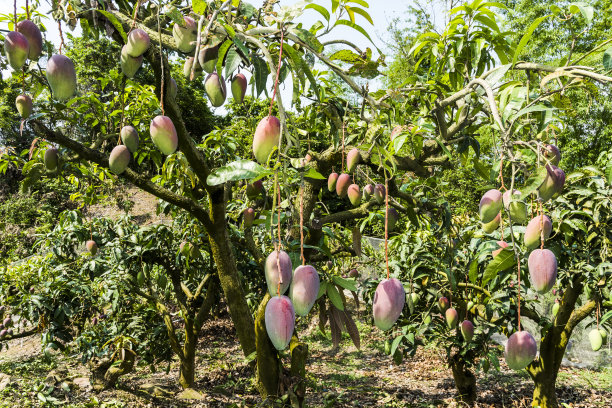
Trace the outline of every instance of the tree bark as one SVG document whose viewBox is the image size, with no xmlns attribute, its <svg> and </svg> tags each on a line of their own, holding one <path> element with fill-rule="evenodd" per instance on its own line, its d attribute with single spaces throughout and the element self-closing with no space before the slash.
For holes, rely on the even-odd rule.
<svg viewBox="0 0 612 408">
<path fill-rule="evenodd" d="M 255 323 L 255 330 L 257 342 L 257 388 L 260 394 L 264 399 L 278 395 L 280 380 L 280 361 L 276 350 L 268 337 L 265 325 L 265 310 L 267 303 L 270 299 L 269 293 L 266 293 L 259 306 L 257 311 Z"/>
<path fill-rule="evenodd" d="M 458 393 L 457 400 L 473 406 L 477 398 L 477 392 L 476 377 L 466 366 L 464 362 L 459 355 L 454 355 L 451 359 L 450 363 L 454 380 Z"/>
<path fill-rule="evenodd" d="M 561 302 L 559 310 L 550 327 L 540 342 L 540 353 L 539 358 L 533 361 L 526 369 L 534 382 L 534 389 L 532 406 L 543 408 L 557 408 L 559 404 L 556 396 L 556 381 L 558 373 L 565 351 L 573 330 L 577 324 L 593 312 L 597 303 L 591 299 L 578 309 L 575 309 L 576 302 L 582 292 L 584 287 L 582 274 L 576 274 L 571 285 L 568 285 Z"/>
<path fill-rule="evenodd" d="M 197 333 L 194 333 L 194 326 L 193 315 L 185 318 L 185 338 L 183 346 L 183 354 L 180 361 L 179 384 L 185 389 L 194 387 L 195 383 L 195 362 L 196 350 L 198 339 Z"/>
</svg>

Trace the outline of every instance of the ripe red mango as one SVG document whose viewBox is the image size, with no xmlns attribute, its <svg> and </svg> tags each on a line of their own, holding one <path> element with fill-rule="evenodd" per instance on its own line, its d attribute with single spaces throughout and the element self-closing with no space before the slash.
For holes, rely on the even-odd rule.
<svg viewBox="0 0 612 408">
<path fill-rule="evenodd" d="M 16 26 L 16 31 L 24 35 L 27 40 L 29 48 L 28 57 L 31 60 L 37 60 L 40 56 L 42 52 L 43 42 L 42 35 L 40 30 L 36 24 L 29 20 L 23 20 L 18 22 Z"/>
<path fill-rule="evenodd" d="M 514 370 L 521 370 L 527 367 L 534 359 L 537 353 L 537 345 L 535 340 L 531 334 L 526 331 L 520 331 L 512 334 L 506 343 L 505 352 L 505 357 L 507 365 Z"/>
<path fill-rule="evenodd" d="M 561 159 L 561 155 L 560 151 L 557 146 L 550 144 L 548 144 L 544 146 L 543 151 L 544 157 L 548 160 L 549 160 L 552 165 L 558 165 Z"/>
<path fill-rule="evenodd" d="M 405 291 L 401 282 L 397 278 L 383 279 L 378 285 L 373 300 L 373 315 L 375 325 L 381 330 L 385 331 L 391 328 L 400 316 L 405 303 Z"/>
<path fill-rule="evenodd" d="M 488 223 L 492 221 L 499 213 L 502 208 L 502 194 L 499 190 L 491 189 L 484 194 L 480 201 L 479 206 L 479 210 L 480 218 L 483 223 Z"/>
<path fill-rule="evenodd" d="M 400 218 L 400 216 L 396 209 L 392 207 L 388 207 L 387 217 L 388 231 L 390 232 L 394 230 L 396 225 Z"/>
<path fill-rule="evenodd" d="M 319 275 L 315 268 L 309 265 L 301 265 L 296 268 L 293 274 L 290 289 L 290 298 L 294 307 L 296 314 L 300 316 L 306 316 L 312 308 L 317 298 L 320 285 Z"/>
<path fill-rule="evenodd" d="M 29 54 L 29 44 L 27 38 L 21 33 L 14 31 L 6 33 L 4 45 L 5 54 L 10 66 L 16 71 L 21 70 Z"/>
<path fill-rule="evenodd" d="M 450 304 L 447 298 L 445 297 L 440 297 L 438 301 L 438 305 L 440 312 L 444 312 L 448 309 Z"/>
<path fill-rule="evenodd" d="M 359 206 L 361 203 L 361 195 L 359 187 L 357 184 L 352 184 L 348 187 L 347 194 L 350 201 L 353 206 Z"/>
<path fill-rule="evenodd" d="M 556 281 L 557 271 L 557 261 L 553 252 L 548 249 L 534 249 L 531 253 L 528 259 L 528 268 L 533 288 L 540 293 L 545 293 L 551 290 Z"/>
<path fill-rule="evenodd" d="M 497 244 L 500 248 L 493 251 L 492 250 L 492 255 L 494 258 L 501 253 L 504 248 L 508 247 L 508 244 L 504 241 L 498 241 Z"/>
<path fill-rule="evenodd" d="M 466 342 L 470 342 L 473 337 L 474 333 L 474 326 L 472 322 L 468 320 L 465 320 L 461 323 L 460 328 L 461 332 Z"/>
<path fill-rule="evenodd" d="M 88 240 L 86 243 L 86 248 L 89 253 L 93 256 L 97 255 L 98 247 L 95 241 L 91 240 Z"/>
<path fill-rule="evenodd" d="M 267 116 L 260 121 L 256 129 L 253 140 L 253 152 L 256 158 L 259 163 L 266 163 L 275 146 L 278 146 L 280 138 L 280 122 L 278 118 L 274 116 Z"/>
<path fill-rule="evenodd" d="M 527 248 L 533 249 L 539 246 L 541 242 L 541 232 L 543 229 L 544 235 L 544 241 L 550 236 L 552 229 L 552 223 L 549 217 L 545 215 L 541 216 L 538 215 L 531 220 L 528 224 L 525 231 L 524 238 L 524 242 Z M 542 223 L 543 228 L 540 227 Z"/>
<path fill-rule="evenodd" d="M 355 170 L 360 161 L 361 157 L 360 152 L 357 148 L 352 148 L 347 155 L 347 170 L 350 174 L 351 173 Z"/>
<path fill-rule="evenodd" d="M 178 146 L 178 136 L 174 125 L 171 119 L 166 116 L 158 115 L 151 121 L 150 128 L 150 133 L 152 140 L 158 149 L 165 155 L 169 155 L 175 152 Z"/>
<path fill-rule="evenodd" d="M 374 194 L 374 185 L 370 184 L 368 184 L 364 187 L 363 192 L 363 196 L 365 200 L 369 200 Z"/>
<path fill-rule="evenodd" d="M 337 195 L 341 197 L 345 197 L 347 195 L 349 186 L 351 182 L 351 179 L 349 175 L 345 173 L 342 173 L 338 178 L 336 184 L 336 189 Z"/>
<path fill-rule="evenodd" d="M 293 333 L 295 325 L 295 311 L 291 301 L 287 296 L 273 296 L 266 305 L 265 314 L 265 323 L 267 334 L 274 346 L 278 350 L 284 350 L 290 343 Z"/>
<path fill-rule="evenodd" d="M 334 172 L 330 174 L 328 178 L 328 190 L 331 192 L 335 190 L 337 181 L 339 176 L 337 173 Z"/>
<path fill-rule="evenodd" d="M 278 294 L 279 280 L 280 278 L 280 294 L 284 294 L 289 287 L 292 277 L 292 263 L 288 254 L 284 251 L 280 250 L 281 251 L 273 250 L 266 259 L 265 268 L 265 275 L 269 294 L 274 297 Z M 278 267 L 280 264 L 280 274 Z"/>
<path fill-rule="evenodd" d="M 450 329 L 454 329 L 457 327 L 458 321 L 458 312 L 453 308 L 448 308 L 445 313 L 445 316 L 447 324 Z"/>
<path fill-rule="evenodd" d="M 46 76 L 54 97 L 59 100 L 65 100 L 71 98 L 76 92 L 77 81 L 75 67 L 71 59 L 63 55 L 55 54 L 47 61 Z"/>
</svg>

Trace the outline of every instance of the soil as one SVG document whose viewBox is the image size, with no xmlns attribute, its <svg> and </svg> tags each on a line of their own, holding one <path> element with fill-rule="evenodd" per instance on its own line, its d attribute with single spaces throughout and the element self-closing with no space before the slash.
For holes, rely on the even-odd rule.
<svg viewBox="0 0 612 408">
<path fill-rule="evenodd" d="M 0 388 L 0 407 L 12 407 L 16 404 L 41 406 L 37 391 L 32 391 L 36 384 L 46 383 L 46 391 L 69 407 L 95 406 L 92 401 L 103 407 L 237 407 L 270 406 L 274 402 L 261 400 L 253 386 L 251 368 L 242 355 L 231 321 L 225 316 L 206 323 L 203 329 L 197 360 L 198 366 L 196 389 L 203 399 L 186 401 L 175 398 L 181 391 L 177 384 L 177 364 L 174 360 L 166 373 L 167 366 L 158 366 L 155 373 L 148 367 L 139 366 L 136 371 L 122 378 L 116 388 L 96 394 L 88 387 L 87 380 L 89 373 L 86 367 L 73 357 L 57 354 L 49 360 L 41 356 L 39 336 L 11 341 L 9 350 L 0 351 L 0 371 L 11 376 L 11 381 L 4 391 Z M 416 355 L 397 366 L 379 349 L 384 340 L 378 331 L 370 329 L 366 322 L 359 322 L 362 339 L 362 350 L 357 350 L 345 333 L 339 350 L 333 350 L 329 331 L 324 335 L 319 332 L 315 316 L 308 325 L 303 323 L 298 326 L 299 334 L 309 343 L 310 355 L 308 362 L 306 407 L 447 407 L 459 406 L 454 402 L 455 390 L 450 370 L 444 364 L 440 350 L 432 348 L 420 348 Z M 558 383 L 558 398 L 569 407 L 612 407 L 612 369 L 599 373 L 581 369 L 563 368 Z M 533 386 L 526 374 L 513 372 L 502 362 L 501 370 L 477 374 L 479 391 L 477 407 L 530 407 Z M 62 381 L 70 387 L 69 393 L 62 388 Z"/>
</svg>

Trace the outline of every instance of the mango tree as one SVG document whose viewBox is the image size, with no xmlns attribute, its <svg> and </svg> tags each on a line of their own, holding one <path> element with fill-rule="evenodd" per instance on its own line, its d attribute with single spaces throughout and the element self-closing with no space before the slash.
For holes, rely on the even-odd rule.
<svg viewBox="0 0 612 408">
<path fill-rule="evenodd" d="M 393 211 L 404 214 L 415 223 L 421 210 L 435 215 L 440 220 L 449 220 L 447 208 L 437 200 L 420 202 L 402 184 L 404 176 L 426 179 L 452 166 L 449 152 L 479 151 L 474 134 L 493 122 L 506 150 L 525 114 L 536 111 L 547 112 L 538 105 L 560 93 L 562 89 L 543 90 L 535 99 L 527 92 L 531 77 L 549 74 L 604 82 L 609 78 L 583 67 L 546 65 L 518 61 L 521 45 L 513 46 L 498 25 L 489 4 L 478 0 L 457 10 L 444 35 L 426 32 L 412 54 L 417 56 L 414 73 L 403 87 L 371 93 L 354 78 L 376 78 L 382 58 L 373 61 L 371 49 L 362 50 L 347 40 L 324 40 L 335 27 L 348 25 L 367 37 L 367 32 L 355 22 L 356 17 L 370 19 L 362 1 L 332 2 L 331 9 L 315 4 L 293 6 L 276 11 L 271 3 L 258 10 L 247 3 L 230 1 L 221 3 L 197 1 L 182 10 L 162 4 L 119 1 L 93 6 L 88 2 L 72 2 L 70 6 L 58 5 L 53 12 L 54 18 L 68 25 L 81 24 L 84 35 L 106 35 L 123 47 L 116 57 L 124 77 L 114 84 L 116 102 L 107 128 L 120 136 L 116 146 L 104 142 L 107 132 L 97 134 L 89 144 L 70 129 L 97 100 L 94 91 L 80 97 L 73 62 L 61 53 L 48 56 L 45 76 L 23 63 L 39 56 L 25 52 L 29 40 L 37 44 L 36 30 L 5 36 L 5 50 L 15 75 L 25 78 L 23 91 L 38 89 L 31 113 L 28 102 L 17 104 L 28 126 L 54 147 L 33 153 L 30 165 L 46 166 L 39 174 L 72 171 L 75 165 L 87 167 L 90 174 L 105 177 L 113 174 L 164 201 L 169 212 L 186 214 L 197 223 L 208 246 L 245 357 L 256 353 L 259 392 L 266 398 L 285 391 L 278 350 L 286 347 L 292 330 L 283 331 L 281 337 L 266 316 L 270 303 L 292 329 L 293 306 L 281 297 L 282 271 L 292 265 L 281 252 L 281 246 L 304 264 L 357 252 L 329 227 L 367 217 L 373 209 L 384 207 L 385 237 L 388 233 Z M 249 128 L 254 134 L 252 151 L 237 149 L 222 129 L 200 143 L 201 135 L 189 132 L 176 99 L 182 92 L 170 75 L 169 58 L 185 58 L 184 74 L 190 81 L 207 71 L 204 87 L 212 106 L 222 105 L 228 92 L 223 77 L 233 76 L 230 87 L 235 100 L 242 101 L 247 83 L 236 70 L 251 71 L 251 86 L 255 97 L 268 90 L 272 97 L 267 115 L 252 119 Z M 234 251 L 246 250 L 267 273 L 273 303 L 265 296 L 254 318 L 250 312 Z M 137 130 L 125 120 L 124 111 L 132 102 L 122 86 L 139 82 L 138 70 L 149 67 L 156 83 L 146 103 L 152 103 L 147 118 L 135 118 Z M 353 289 L 352 284 L 330 274 L 318 291 L 329 299 L 333 337 L 343 327 L 352 332 L 350 316 L 338 314 L 345 305 L 338 287 Z M 242 236 L 233 236 L 239 211 L 233 200 L 246 194 L 258 200 L 262 193 L 262 180 L 267 194 L 244 214 Z M 295 107 L 300 115 L 290 114 L 277 87 L 291 76 Z M 294 341 L 292 346 L 295 378 L 302 377 L 306 346 Z M 357 95 L 360 106 L 335 94 L 334 80 L 339 79 Z M 161 151 L 150 157 L 163 171 L 134 161 L 140 149 Z M 303 12 L 316 13 L 322 19 L 307 29 L 296 23 Z M 504 85 L 498 94 L 500 109 L 493 89 L 508 72 L 520 79 Z M 341 197 L 349 197 L 331 210 L 325 206 L 332 189 Z M 267 227 L 256 243 L 250 222 Z M 484 162 L 471 158 L 482 174 L 490 174 Z M 193 373 L 184 372 L 185 388 L 193 387 Z M 393 325 L 392 312 L 379 327 Z M 250 209 L 257 210 L 262 220 L 256 222 Z M 363 197 L 357 183 L 366 184 Z M 23 15 L 15 16 L 16 23 L 29 17 Z M 303 99 L 314 101 L 302 108 Z M 282 225 L 289 231 L 282 237 Z M 267 259 L 262 250 L 271 250 Z M 332 173 L 327 186 L 323 182 Z"/>
</svg>

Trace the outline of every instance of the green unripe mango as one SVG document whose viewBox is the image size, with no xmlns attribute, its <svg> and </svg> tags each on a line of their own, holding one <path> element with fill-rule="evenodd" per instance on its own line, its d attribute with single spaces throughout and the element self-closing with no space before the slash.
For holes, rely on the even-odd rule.
<svg viewBox="0 0 612 408">
<path fill-rule="evenodd" d="M 241 73 L 235 75 L 231 82 L 231 86 L 232 96 L 236 103 L 243 103 L 246 92 L 247 86 L 247 81 L 245 75 Z"/>
<path fill-rule="evenodd" d="M 176 23 L 173 26 L 173 36 L 180 51 L 184 53 L 190 53 L 194 51 L 196 46 L 197 34 L 197 25 L 194 19 L 188 16 L 184 16 L 183 19 L 184 27 Z"/>
<path fill-rule="evenodd" d="M 133 78 L 138 70 L 142 64 L 143 60 L 143 56 L 133 57 L 128 54 L 127 49 L 127 44 L 122 47 L 120 58 L 120 64 L 122 72 L 125 76 L 129 78 Z"/>
<path fill-rule="evenodd" d="M 457 327 L 458 321 L 458 312 L 453 308 L 448 308 L 445 313 L 446 322 L 449 328 L 450 329 L 454 329 Z"/>
<path fill-rule="evenodd" d="M 120 132 L 120 136 L 123 143 L 128 149 L 131 153 L 135 153 L 137 151 L 139 144 L 139 139 L 138 134 L 136 130 L 133 126 L 124 126 Z"/>
<path fill-rule="evenodd" d="M 520 200 L 522 193 L 516 189 L 512 195 L 509 189 L 503 195 L 503 204 L 506 209 L 510 213 L 510 217 L 513 223 L 517 223 L 522 224 L 527 221 L 527 204 Z"/>
<path fill-rule="evenodd" d="M 484 194 L 480 201 L 479 206 L 479 213 L 481 221 L 486 224 L 492 221 L 499 213 L 502 208 L 502 194 L 499 190 L 491 189 Z"/>
<path fill-rule="evenodd" d="M 592 350 L 597 352 L 601 348 L 603 343 L 603 339 L 599 330 L 595 328 L 590 331 L 588 335 Z"/>
<path fill-rule="evenodd" d="M 217 45 L 201 48 L 198 59 L 200 65 L 206 73 L 211 73 L 215 71 L 216 66 L 218 58 L 219 45 Z"/>
<path fill-rule="evenodd" d="M 482 228 L 485 233 L 489 234 L 495 231 L 499 226 L 501 222 L 501 213 L 497 213 L 499 214 L 491 221 L 487 223 L 482 223 Z"/>
<path fill-rule="evenodd" d="M 58 150 L 53 147 L 46 150 L 44 156 L 44 162 L 46 169 L 50 171 L 54 171 L 56 170 L 58 166 L 59 160 Z"/>
<path fill-rule="evenodd" d="M 186 79 L 191 80 L 191 73 L 192 65 L 195 61 L 196 65 L 194 69 L 194 80 L 199 77 L 202 73 L 202 69 L 199 63 L 192 57 L 188 57 L 185 61 L 183 68 L 183 73 Z"/>
<path fill-rule="evenodd" d="M 21 94 L 17 96 L 15 103 L 18 111 L 22 119 L 26 119 L 31 115 L 33 108 L 33 104 L 32 100 L 30 96 L 25 94 Z"/>
<path fill-rule="evenodd" d="M 143 30 L 139 28 L 135 28 L 129 33 L 126 46 L 126 50 L 128 54 L 133 57 L 138 57 L 142 55 L 146 52 L 150 45 L 150 39 L 148 34 Z"/>
<path fill-rule="evenodd" d="M 109 157 L 109 168 L 113 173 L 118 175 L 123 173 L 127 167 L 129 163 L 131 157 L 130 153 L 128 149 L 125 145 L 119 145 L 114 147 Z"/>
<path fill-rule="evenodd" d="M 211 103 L 215 107 L 222 106 L 225 101 L 226 97 L 226 86 L 223 77 L 213 72 L 206 77 L 205 84 L 205 89 Z"/>
</svg>

